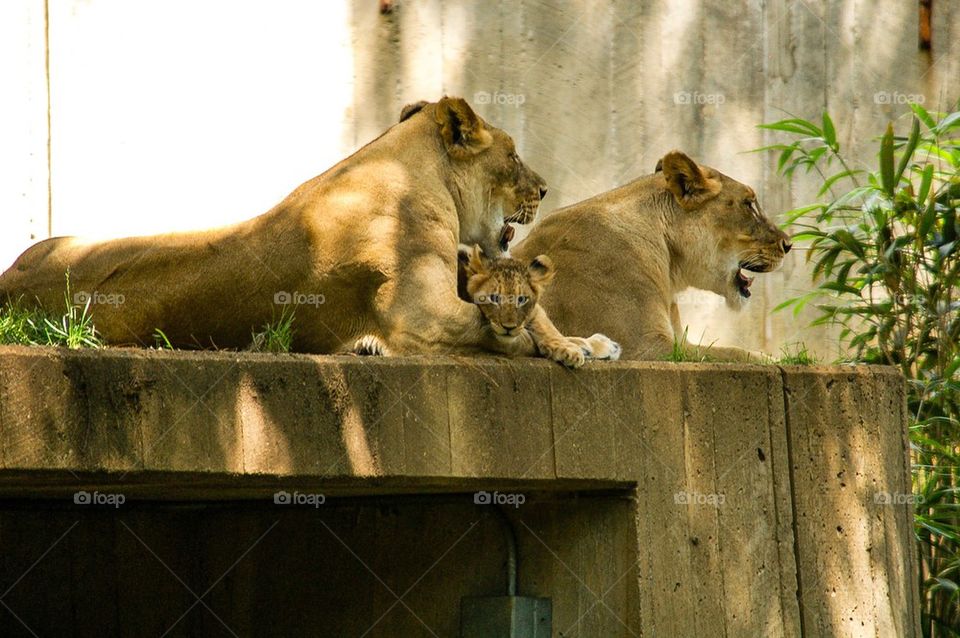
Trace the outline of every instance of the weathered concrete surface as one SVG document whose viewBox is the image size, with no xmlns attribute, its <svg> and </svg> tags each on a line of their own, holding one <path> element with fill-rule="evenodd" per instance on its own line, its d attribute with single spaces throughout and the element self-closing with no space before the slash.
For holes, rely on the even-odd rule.
<svg viewBox="0 0 960 638">
<path fill-rule="evenodd" d="M 521 548 L 521 594 L 552 597 L 557 636 L 704 635 L 755 636 L 912 635 L 918 625 L 902 378 L 883 368 L 782 369 L 774 366 L 613 363 L 569 371 L 543 360 L 415 358 L 373 360 L 348 357 L 110 350 L 97 352 L 0 347 L 0 498 L 0 545 L 6 558 L 0 580 L 8 586 L 54 539 L 35 531 L 46 522 L 63 533 L 73 521 L 102 556 L 139 542 L 126 527 L 152 535 L 162 555 L 190 566 L 199 594 L 217 578 L 217 560 L 240 557 L 246 547 L 216 545 L 223 535 L 254 540 L 278 518 L 288 522 L 289 541 L 240 564 L 216 604 L 248 634 L 266 626 L 294 627 L 268 614 L 249 617 L 250 600 L 314 597 L 314 610 L 298 611 L 305 631 L 333 625 L 339 635 L 359 634 L 382 613 L 386 616 L 369 635 L 431 635 L 455 635 L 460 596 L 499 594 L 493 574 L 502 574 L 504 556 L 492 530 L 457 545 L 453 573 L 443 569 L 417 580 L 466 529 L 464 520 L 490 511 L 472 502 L 474 491 L 522 494 L 528 502 L 508 510 Z M 128 610 L 163 595 L 165 585 L 126 566 L 103 580 L 82 560 L 73 563 L 95 591 L 125 590 L 115 626 L 126 627 Z M 60 608 L 33 606 L 25 596 L 9 600 L 50 632 L 77 620 Z M 277 491 L 328 496 L 316 512 L 271 504 Z M 125 495 L 119 510 L 71 504 L 77 490 Z M 255 582 L 273 569 L 287 570 L 289 589 Z M 209 624 L 183 626 L 184 634 L 216 634 L 221 626 L 205 610 Z M 343 549 L 331 529 L 356 551 L 324 563 L 311 555 Z M 395 600 L 412 584 L 417 592 L 414 613 Z M 64 575 L 63 566 L 47 565 L 35 586 Z M 237 501 L 240 514 L 210 514 L 221 503 Z M 180 518 L 167 515 L 185 503 L 199 510 Z M 149 616 L 158 626 L 171 620 L 162 609 Z M 5 628 L 19 625 L 4 609 L 0 623 Z M 336 592 L 353 591 L 352 603 Z"/>
<path fill-rule="evenodd" d="M 790 368 L 784 371 L 798 568 L 804 628 L 809 635 L 827 636 L 836 635 L 903 636 L 919 635 L 916 553 L 905 540 L 912 536 L 913 525 L 911 492 L 903 378 L 891 369 Z"/>
</svg>

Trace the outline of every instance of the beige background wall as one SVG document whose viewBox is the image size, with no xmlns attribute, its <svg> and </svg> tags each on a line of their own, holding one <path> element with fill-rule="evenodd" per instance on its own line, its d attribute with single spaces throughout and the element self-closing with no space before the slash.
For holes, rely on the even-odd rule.
<svg viewBox="0 0 960 638">
<path fill-rule="evenodd" d="M 816 193 L 811 181 L 788 184 L 774 175 L 769 157 L 744 153 L 771 140 L 754 126 L 790 113 L 816 118 L 825 106 L 833 113 L 843 145 L 854 145 L 857 158 L 869 162 L 874 154 L 872 138 L 888 120 L 901 116 L 910 95 L 930 109 L 944 109 L 960 95 L 960 2 L 935 1 L 933 51 L 917 51 L 918 4 L 910 0 L 706 0 L 516 0 L 399 0 L 396 13 L 381 17 L 374 0 L 289 0 L 282 2 L 95 0 L 22 0 L 0 3 L 0 267 L 6 267 L 27 245 L 52 233 L 109 237 L 224 224 L 262 213 L 297 185 L 373 138 L 394 121 L 403 104 L 448 93 L 466 96 L 484 116 L 513 133 L 523 157 L 550 181 L 544 212 L 579 200 L 652 170 L 661 154 L 676 147 L 757 188 L 769 214 L 777 214 Z M 784 343 L 803 339 L 828 356 L 837 353 L 827 336 L 803 330 L 804 320 L 767 312 L 783 299 L 809 287 L 801 254 L 793 253 L 780 273 L 758 279 L 751 307 L 737 316 L 709 293 L 684 294 L 682 312 L 693 337 L 776 351 Z"/>
</svg>

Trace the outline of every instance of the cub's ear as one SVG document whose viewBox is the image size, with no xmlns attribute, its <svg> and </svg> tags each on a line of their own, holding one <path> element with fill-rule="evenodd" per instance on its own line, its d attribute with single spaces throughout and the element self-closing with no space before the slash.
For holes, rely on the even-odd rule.
<svg viewBox="0 0 960 638">
<path fill-rule="evenodd" d="M 429 103 L 426 101 L 418 101 L 418 102 L 404 106 L 400 115 L 399 122 L 402 122 L 419 112 Z"/>
<path fill-rule="evenodd" d="M 549 284 L 555 274 L 555 268 L 551 259 L 545 255 L 539 255 L 532 260 L 528 267 L 528 274 L 531 285 L 537 288 L 541 288 Z"/>
<path fill-rule="evenodd" d="M 435 117 L 446 149 L 450 156 L 456 159 L 465 159 L 483 150 L 492 144 L 492 136 L 466 101 L 461 98 L 444 97 L 436 105 Z"/>
<path fill-rule="evenodd" d="M 474 245 L 471 252 L 468 260 L 466 264 L 466 272 L 468 277 L 472 277 L 476 275 L 484 275 L 488 274 L 487 261 L 483 255 L 479 245 Z"/>
<path fill-rule="evenodd" d="M 722 187 L 719 179 L 709 176 L 690 158 L 685 154 L 679 151 L 671 151 L 664 156 L 658 164 L 658 170 L 662 170 L 667 186 L 681 207 L 687 210 L 695 209 L 717 195 Z"/>
</svg>

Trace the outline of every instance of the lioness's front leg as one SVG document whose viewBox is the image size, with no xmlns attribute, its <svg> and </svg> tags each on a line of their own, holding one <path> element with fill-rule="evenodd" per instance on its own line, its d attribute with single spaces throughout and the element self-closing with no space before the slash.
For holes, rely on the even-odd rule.
<svg viewBox="0 0 960 638">
<path fill-rule="evenodd" d="M 763 363 L 767 361 L 768 357 L 762 353 L 750 351 L 734 347 L 700 345 L 692 344 L 681 337 L 682 341 L 679 345 L 685 361 Z M 643 360 L 664 360 L 670 358 L 677 346 L 671 337 L 664 335 L 641 337 L 636 353 L 632 358 Z"/>
</svg>

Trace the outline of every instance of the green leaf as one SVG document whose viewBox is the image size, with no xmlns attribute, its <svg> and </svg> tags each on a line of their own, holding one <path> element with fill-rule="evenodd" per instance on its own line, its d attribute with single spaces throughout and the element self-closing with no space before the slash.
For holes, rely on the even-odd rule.
<svg viewBox="0 0 960 638">
<path fill-rule="evenodd" d="M 787 221 L 787 226 L 797 225 L 798 220 L 804 217 L 809 213 L 816 210 L 822 210 L 826 208 L 825 204 L 818 203 L 797 208 L 787 211 L 784 215 Z"/>
<path fill-rule="evenodd" d="M 879 155 L 881 184 L 884 192 L 892 198 L 895 192 L 893 142 L 894 136 L 892 123 L 890 123 L 881 139 L 881 143 Z"/>
<path fill-rule="evenodd" d="M 818 138 L 822 136 L 822 131 L 809 121 L 797 118 L 791 118 L 772 123 L 760 124 L 759 128 L 814 136 Z"/>
<path fill-rule="evenodd" d="M 834 238 L 841 246 L 850 252 L 861 258 L 864 258 L 864 247 L 847 229 L 837 229 L 833 234 Z"/>
<path fill-rule="evenodd" d="M 818 197 L 822 196 L 838 181 L 842 179 L 854 176 L 865 171 L 857 169 L 853 169 L 849 170 L 846 170 L 831 176 L 825 180 L 823 185 L 818 192 Z"/>
<path fill-rule="evenodd" d="M 771 312 L 777 312 L 797 303 L 799 300 L 799 298 L 791 298 L 777 305 L 773 308 Z"/>
<path fill-rule="evenodd" d="M 901 151 L 902 154 L 893 181 L 894 188 L 898 186 L 903 175 L 912 158 L 918 142 L 920 133 L 920 124 L 919 120 L 911 117 L 912 121 L 911 133 L 907 141 Z"/>
<path fill-rule="evenodd" d="M 822 284 L 820 288 L 840 293 L 852 294 L 857 296 L 861 296 L 861 292 L 858 288 L 836 281 L 829 281 Z"/>
<path fill-rule="evenodd" d="M 910 103 L 910 107 L 916 115 L 928 128 L 932 129 L 936 127 L 936 123 L 934 119 L 920 104 Z"/>
<path fill-rule="evenodd" d="M 823 137 L 828 146 L 835 152 L 839 151 L 839 147 L 837 143 L 835 127 L 827 111 L 825 109 L 822 114 L 823 126 Z"/>
<path fill-rule="evenodd" d="M 822 231 L 812 230 L 799 233 L 792 235 L 791 239 L 793 242 L 802 241 L 810 239 L 826 237 L 827 235 Z"/>
<path fill-rule="evenodd" d="M 777 169 L 778 173 L 782 174 L 785 166 L 790 159 L 792 155 L 798 148 L 794 146 L 789 146 L 783 150 L 779 157 L 778 162 Z"/>
<path fill-rule="evenodd" d="M 931 187 L 934 168 L 933 164 L 926 164 L 923 169 L 920 188 L 916 200 L 919 206 L 923 206 Z M 921 231 L 921 235 L 926 234 Z"/>
<path fill-rule="evenodd" d="M 960 111 L 951 113 L 947 116 L 936 125 L 934 132 L 937 136 L 942 135 L 947 131 L 955 126 L 960 125 Z"/>
</svg>

